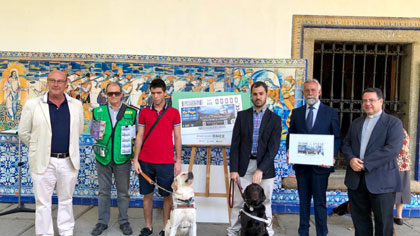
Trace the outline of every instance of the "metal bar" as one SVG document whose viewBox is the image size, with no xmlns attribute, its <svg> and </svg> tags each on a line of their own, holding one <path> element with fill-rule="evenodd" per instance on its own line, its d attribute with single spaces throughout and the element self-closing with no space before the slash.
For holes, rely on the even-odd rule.
<svg viewBox="0 0 420 236">
<path fill-rule="evenodd" d="M 365 55 L 363 54 L 370 55 L 375 55 L 375 53 L 376 52 L 371 52 L 369 51 L 365 52 L 362 50 L 354 52 L 355 54 L 360 55 Z M 349 50 L 344 51 L 346 52 L 339 52 L 341 53 L 353 55 L 353 51 Z M 324 50 L 324 54 L 332 54 L 334 53 L 330 50 Z M 392 52 L 392 51 L 387 54 L 391 56 L 396 56 L 397 54 L 396 52 Z M 377 55 L 385 55 L 385 52 L 380 52 L 379 50 L 376 54 Z M 321 53 L 321 51 L 319 50 L 315 50 L 314 53 Z M 402 52 L 398 55 L 403 56 L 406 54 L 403 52 Z"/>
<path fill-rule="evenodd" d="M 375 44 L 374 49 L 375 55 L 374 53 L 374 58 L 373 73 L 373 86 L 371 86 L 375 88 L 376 86 L 376 70 L 377 56 L 378 46 L 379 45 Z"/>
<path fill-rule="evenodd" d="M 345 68 L 345 55 L 347 55 L 343 53 L 342 56 L 342 68 L 341 85 L 341 95 L 340 106 L 340 110 L 341 112 L 344 108 L 344 102 L 343 104 L 344 96 L 344 86 Z M 341 113 L 340 111 L 340 124 L 342 123 L 343 115 L 342 111 Z M 346 44 L 343 44 L 343 50 L 345 51 L 346 48 Z"/>
<path fill-rule="evenodd" d="M 398 104 L 397 102 L 399 101 L 398 96 L 399 96 L 398 92 L 399 78 L 399 60 L 400 56 L 398 55 L 397 55 L 396 72 L 396 77 L 395 75 L 396 80 L 395 85 L 395 90 L 394 107 L 394 111 L 398 111 Z M 400 51 L 400 45 L 397 45 L 397 53 L 401 52 Z"/>
<path fill-rule="evenodd" d="M 355 64 L 356 54 L 353 54 L 353 61 L 352 70 L 351 87 L 351 94 L 350 98 L 353 102 L 354 98 L 354 88 L 355 70 Z M 350 121 L 354 120 L 353 119 L 353 108 L 354 104 L 352 101 L 350 104 L 350 112 L 351 110 L 350 117 Z M 355 53 L 356 49 L 356 44 L 353 44 L 353 50 Z"/>
<path fill-rule="evenodd" d="M 324 48 L 325 44 L 323 41 L 321 44 L 321 55 L 320 70 L 320 78 L 319 78 L 320 80 L 319 81 L 322 86 L 323 82 L 323 66 L 324 52 Z"/>
<path fill-rule="evenodd" d="M 368 55 L 364 54 L 363 63 L 362 81 L 362 92 L 364 89 L 365 85 L 366 69 L 366 56 Z M 365 53 L 367 50 L 367 44 L 365 44 L 363 49 Z"/>
<path fill-rule="evenodd" d="M 387 69 L 388 57 L 387 53 L 388 53 L 389 46 L 388 43 L 385 47 L 385 55 L 384 72 L 383 86 L 383 90 L 384 102 L 386 99 L 386 88 L 387 82 L 386 84 L 387 76 Z"/>
<path fill-rule="evenodd" d="M 332 46 L 333 50 L 332 59 L 331 78 L 331 82 L 330 95 L 330 99 L 332 99 L 333 99 L 333 94 L 334 78 L 334 74 L 335 58 L 335 48 L 336 44 L 334 42 Z M 329 105 L 330 106 L 332 107 L 333 105 L 332 101 L 330 100 Z"/>
</svg>

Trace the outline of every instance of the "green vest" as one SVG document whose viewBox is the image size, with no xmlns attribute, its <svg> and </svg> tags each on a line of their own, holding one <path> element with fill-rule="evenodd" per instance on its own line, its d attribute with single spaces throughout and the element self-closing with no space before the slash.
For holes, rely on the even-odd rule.
<svg viewBox="0 0 420 236">
<path fill-rule="evenodd" d="M 121 127 L 126 126 L 135 125 L 136 121 L 136 110 L 131 108 L 127 107 L 122 117 L 115 126 L 114 134 L 111 141 L 112 127 L 112 123 L 108 109 L 108 105 L 104 105 L 99 107 L 98 107 L 93 110 L 93 119 L 106 122 L 104 134 L 102 140 L 96 140 L 99 145 L 107 146 L 107 154 L 103 157 L 95 153 L 96 159 L 99 162 L 104 165 L 108 165 L 111 161 L 113 159 L 116 164 L 122 164 L 131 158 L 133 158 L 134 153 L 127 155 L 121 155 Z M 122 104 L 121 109 L 126 105 Z"/>
</svg>

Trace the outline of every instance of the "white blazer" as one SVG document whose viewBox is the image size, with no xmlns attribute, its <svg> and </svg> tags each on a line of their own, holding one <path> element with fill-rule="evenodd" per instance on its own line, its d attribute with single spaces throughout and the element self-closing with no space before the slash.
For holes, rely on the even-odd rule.
<svg viewBox="0 0 420 236">
<path fill-rule="evenodd" d="M 50 121 L 49 106 L 47 102 L 48 96 L 48 92 L 42 96 L 28 100 L 24 106 L 20 120 L 18 131 L 19 138 L 29 147 L 28 155 L 30 172 L 40 174 L 44 173 L 48 167 L 51 153 L 51 148 L 52 130 Z M 74 168 L 78 170 L 80 167 L 79 138 L 83 131 L 83 124 L 84 124 L 82 103 L 79 101 L 65 94 L 68 104 L 70 115 L 70 131 L 69 150 L 70 158 Z"/>
</svg>

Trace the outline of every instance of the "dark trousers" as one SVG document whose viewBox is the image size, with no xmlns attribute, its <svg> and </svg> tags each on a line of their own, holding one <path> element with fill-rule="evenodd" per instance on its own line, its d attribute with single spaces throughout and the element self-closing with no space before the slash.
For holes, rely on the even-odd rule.
<svg viewBox="0 0 420 236">
<path fill-rule="evenodd" d="M 299 227 L 298 231 L 300 236 L 309 236 L 309 228 L 311 200 L 313 196 L 315 214 L 316 230 L 317 236 L 324 236 L 328 234 L 327 219 L 326 196 L 326 189 L 327 191 L 329 173 L 325 174 L 317 174 L 312 171 L 314 170 L 309 170 L 302 173 L 296 174 L 298 189 L 300 208 L 300 220 Z"/>
<path fill-rule="evenodd" d="M 364 175 L 362 174 L 358 188 L 354 190 L 349 189 L 348 191 L 352 221 L 355 227 L 355 236 L 373 236 L 373 227 L 371 213 L 373 210 L 375 225 L 375 236 L 393 236 L 393 207 L 395 199 L 395 193 L 372 194 L 368 190 L 366 184 Z"/>
</svg>

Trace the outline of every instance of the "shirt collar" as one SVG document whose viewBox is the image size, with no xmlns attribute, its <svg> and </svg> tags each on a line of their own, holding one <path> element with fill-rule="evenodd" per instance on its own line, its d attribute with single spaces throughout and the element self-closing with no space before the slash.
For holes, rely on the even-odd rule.
<svg viewBox="0 0 420 236">
<path fill-rule="evenodd" d="M 366 119 L 368 119 L 379 118 L 382 113 L 382 110 L 381 110 L 375 114 L 371 115 L 366 115 Z"/>
<path fill-rule="evenodd" d="M 55 104 L 51 102 L 48 96 L 48 92 L 46 92 L 43 97 L 43 102 L 44 102 L 48 104 L 52 104 L 56 105 Z M 65 98 L 63 102 L 62 103 L 62 104 L 66 104 L 68 103 L 67 100 L 67 96 L 63 97 Z M 65 95 L 67 95 L 66 93 Z"/>
<path fill-rule="evenodd" d="M 163 108 L 163 110 L 166 110 L 168 107 L 168 103 L 165 102 L 165 104 Z M 151 110 L 156 110 L 153 103 L 152 103 L 150 107 Z"/>
<path fill-rule="evenodd" d="M 122 105 L 122 102 L 121 102 L 118 108 L 119 109 L 114 110 L 111 105 L 112 104 L 108 103 L 108 107 L 110 110 L 119 111 Z"/>
<path fill-rule="evenodd" d="M 43 95 L 42 100 L 44 103 L 48 103 L 49 100 L 48 95 L 48 91 Z M 66 93 L 64 93 L 65 97 L 65 100 L 66 102 L 71 100 L 72 98 Z"/>
<path fill-rule="evenodd" d="M 267 108 L 265 105 L 260 111 L 260 114 L 262 112 L 263 114 L 266 110 Z M 259 114 L 259 113 L 257 113 L 256 109 L 253 105 L 253 112 Z"/>
<path fill-rule="evenodd" d="M 318 110 L 320 105 L 320 100 L 318 100 L 313 106 L 312 105 L 313 109 Z M 306 104 L 306 109 L 307 109 L 311 106 L 309 104 Z"/>
</svg>

